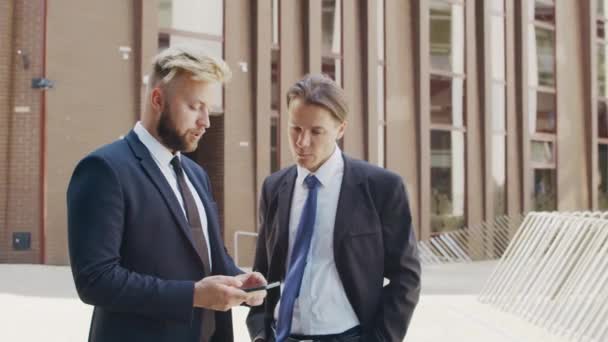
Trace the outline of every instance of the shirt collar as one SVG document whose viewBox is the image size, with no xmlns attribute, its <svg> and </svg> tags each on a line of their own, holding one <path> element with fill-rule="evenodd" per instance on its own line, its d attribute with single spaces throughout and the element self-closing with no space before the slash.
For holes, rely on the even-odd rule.
<svg viewBox="0 0 608 342">
<path fill-rule="evenodd" d="M 135 125 L 134 130 L 140 140 L 149 151 L 154 159 L 162 166 L 169 166 L 172 159 L 176 156 L 181 159 L 181 156 L 179 150 L 175 155 L 168 149 L 158 141 L 155 137 L 151 135 L 141 123 L 139 120 Z"/>
<path fill-rule="evenodd" d="M 336 143 L 334 151 L 330 157 L 321 165 L 317 171 L 313 173 L 317 178 L 322 186 L 326 186 L 330 181 L 338 172 L 343 170 L 344 164 L 342 157 L 342 152 Z M 311 172 L 307 169 L 297 164 L 297 174 L 298 174 L 296 182 L 298 184 L 303 184 L 305 179 Z"/>
</svg>

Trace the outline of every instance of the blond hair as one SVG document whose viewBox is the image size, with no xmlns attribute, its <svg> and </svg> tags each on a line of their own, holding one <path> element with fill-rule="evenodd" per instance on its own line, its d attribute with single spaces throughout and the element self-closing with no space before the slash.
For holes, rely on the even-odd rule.
<svg viewBox="0 0 608 342">
<path fill-rule="evenodd" d="M 325 75 L 321 74 L 308 74 L 291 87 L 287 93 L 287 107 L 293 100 L 298 99 L 307 104 L 311 104 L 323 107 L 331 113 L 334 118 L 338 120 L 342 124 L 346 119 L 348 111 L 348 107 L 344 91 L 332 79 Z"/>
<path fill-rule="evenodd" d="M 185 72 L 191 75 L 191 79 L 199 81 L 216 82 L 223 83 L 228 81 L 231 76 L 231 72 L 227 64 L 223 60 L 208 55 L 204 50 L 192 45 L 180 45 L 167 48 L 154 57 L 152 70 L 148 84 L 149 89 L 153 88 L 160 82 L 165 85 L 169 83 L 181 72 Z"/>
</svg>

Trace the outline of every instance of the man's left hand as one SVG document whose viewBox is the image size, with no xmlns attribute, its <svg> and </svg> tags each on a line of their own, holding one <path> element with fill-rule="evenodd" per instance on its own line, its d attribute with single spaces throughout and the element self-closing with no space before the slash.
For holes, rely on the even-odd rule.
<svg viewBox="0 0 608 342">
<path fill-rule="evenodd" d="M 267 285 L 267 281 L 261 273 L 257 272 L 251 272 L 236 276 L 236 278 L 242 281 L 243 285 L 242 287 L 243 289 Z M 265 290 L 261 290 L 248 293 L 248 298 L 245 303 L 250 306 L 258 306 L 262 304 L 265 298 L 267 293 Z"/>
</svg>

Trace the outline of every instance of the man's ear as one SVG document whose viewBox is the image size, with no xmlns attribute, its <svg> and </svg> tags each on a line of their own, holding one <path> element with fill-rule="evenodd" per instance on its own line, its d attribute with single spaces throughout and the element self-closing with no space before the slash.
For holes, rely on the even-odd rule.
<svg viewBox="0 0 608 342">
<path fill-rule="evenodd" d="M 165 100 L 164 91 L 159 87 L 154 87 L 151 92 L 150 95 L 151 106 L 154 111 L 157 112 L 161 112 L 163 109 L 165 104 Z"/>
<path fill-rule="evenodd" d="M 343 136 L 345 132 L 345 130 L 347 126 L 347 122 L 345 119 L 338 127 L 338 132 L 336 140 L 340 140 Z"/>
</svg>

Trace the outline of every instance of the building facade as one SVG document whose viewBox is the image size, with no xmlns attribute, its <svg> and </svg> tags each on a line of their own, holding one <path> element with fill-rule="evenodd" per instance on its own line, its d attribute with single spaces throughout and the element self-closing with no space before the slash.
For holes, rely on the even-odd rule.
<svg viewBox="0 0 608 342">
<path fill-rule="evenodd" d="M 407 186 L 418 239 L 507 215 L 517 215 L 526 211 L 608 209 L 608 94 L 606 82 L 608 0 L 156 0 L 86 2 L 74 0 L 1 0 L 0 5 L 0 223 L 0 262 L 68 264 L 65 192 L 74 165 L 89 152 L 126 134 L 139 118 L 150 58 L 162 48 L 185 42 L 197 44 L 227 61 L 233 71 L 233 80 L 217 91 L 210 128 L 192 157 L 209 172 L 220 209 L 226 245 L 234 255 L 234 232 L 256 232 L 258 190 L 267 175 L 293 162 L 288 149 L 285 92 L 305 73 L 326 73 L 345 89 L 350 107 L 347 132 L 340 145 L 346 153 L 400 173 Z M 239 264 L 251 264 L 254 239 L 244 234 L 238 241 Z"/>
</svg>

